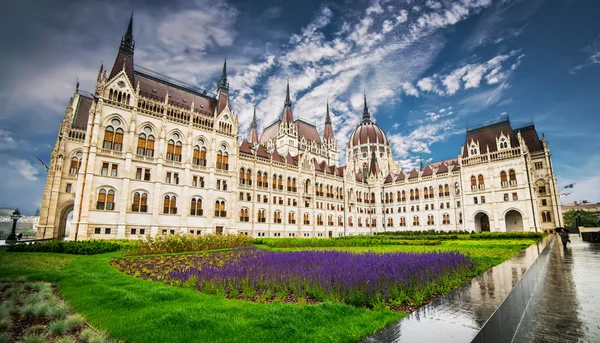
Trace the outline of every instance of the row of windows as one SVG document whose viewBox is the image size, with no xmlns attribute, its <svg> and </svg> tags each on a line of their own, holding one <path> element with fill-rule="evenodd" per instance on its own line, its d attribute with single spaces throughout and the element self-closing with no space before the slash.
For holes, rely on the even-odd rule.
<svg viewBox="0 0 600 343">
<path fill-rule="evenodd" d="M 516 172 L 512 169 L 507 172 L 505 171 L 501 171 L 500 176 L 501 186 L 505 187 L 510 184 L 512 186 L 517 185 Z M 478 176 L 472 175 L 470 179 L 471 185 L 471 189 L 474 190 L 481 189 L 485 189 L 485 181 L 483 175 L 479 174 Z"/>
</svg>

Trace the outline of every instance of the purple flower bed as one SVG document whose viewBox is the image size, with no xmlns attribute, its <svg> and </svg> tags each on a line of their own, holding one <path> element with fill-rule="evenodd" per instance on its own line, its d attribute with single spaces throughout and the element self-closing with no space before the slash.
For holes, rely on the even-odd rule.
<svg viewBox="0 0 600 343">
<path fill-rule="evenodd" d="M 307 300 L 322 301 L 337 301 L 360 307 L 372 307 L 380 303 L 396 305 L 404 304 L 417 305 L 438 293 L 443 293 L 463 282 L 473 265 L 470 258 L 457 252 L 413 253 L 397 253 L 385 254 L 369 253 L 357 254 L 339 251 L 270 252 L 249 248 L 238 250 L 240 254 L 221 263 L 215 264 L 187 265 L 169 272 L 165 278 L 173 283 L 185 283 L 209 294 L 221 294 L 233 298 L 242 298 L 261 301 L 284 300 L 291 295 L 301 303 Z"/>
</svg>

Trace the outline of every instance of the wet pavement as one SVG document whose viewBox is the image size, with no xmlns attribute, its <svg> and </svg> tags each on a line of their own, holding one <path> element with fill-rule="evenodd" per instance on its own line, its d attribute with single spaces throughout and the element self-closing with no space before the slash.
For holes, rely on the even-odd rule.
<svg viewBox="0 0 600 343">
<path fill-rule="evenodd" d="M 539 283 L 534 292 L 529 305 L 522 319 L 521 324 L 513 340 L 514 343 L 535 342 L 553 343 L 564 342 L 600 342 L 600 244 L 583 242 L 578 235 L 570 235 L 571 242 L 565 251 L 558 239 L 554 241 L 545 273 L 541 275 L 543 282 Z"/>
<path fill-rule="evenodd" d="M 364 340 L 363 343 L 406 342 L 471 342 L 478 332 L 533 263 L 550 241 L 551 237 L 545 239 L 529 247 L 510 260 L 495 267 L 458 288 L 422 307 L 400 321 Z"/>
</svg>

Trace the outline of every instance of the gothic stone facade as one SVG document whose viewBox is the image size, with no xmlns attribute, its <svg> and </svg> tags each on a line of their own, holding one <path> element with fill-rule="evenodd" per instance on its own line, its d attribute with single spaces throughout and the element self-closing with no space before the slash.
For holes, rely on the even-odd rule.
<svg viewBox="0 0 600 343">
<path fill-rule="evenodd" d="M 533 125 L 515 129 L 506 121 L 467 131 L 462 151 L 458 158 L 432 163 L 422 168 L 402 171 L 392 157 L 391 148 L 385 134 L 371 119 L 365 98 L 362 123 L 351 134 L 346 151 L 346 166 L 337 166 L 338 150 L 327 106 L 322 137 L 314 124 L 294 118 L 288 88 L 281 119 L 265 127 L 259 139 L 255 117 L 248 140 L 239 140 L 238 117 L 231 107 L 225 64 L 215 95 L 210 95 L 133 65 L 134 45 L 131 19 L 111 71 L 100 69 L 94 93 L 87 95 L 77 90 L 68 105 L 52 152 L 37 235 L 42 238 L 64 237 L 67 215 L 73 211 L 70 239 L 113 238 L 137 239 L 144 235 L 175 233 L 240 233 L 258 237 L 330 237 L 402 230 L 534 231 L 549 230 L 561 225 L 560 207 L 549 147 L 545 139 L 540 139 Z"/>
</svg>

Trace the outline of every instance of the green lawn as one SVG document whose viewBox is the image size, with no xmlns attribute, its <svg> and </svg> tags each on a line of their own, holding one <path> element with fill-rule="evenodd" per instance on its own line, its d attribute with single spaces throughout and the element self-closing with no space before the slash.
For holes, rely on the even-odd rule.
<svg viewBox="0 0 600 343">
<path fill-rule="evenodd" d="M 373 311 L 358 309 L 345 305 L 328 303 L 308 306 L 275 303 L 263 304 L 225 299 L 218 296 L 206 295 L 190 289 L 174 287 L 134 278 L 112 268 L 109 263 L 112 256 L 119 256 L 120 252 L 89 256 L 80 256 L 43 253 L 7 253 L 3 248 L 0 252 L 0 274 L 3 279 L 30 279 L 54 282 L 63 296 L 74 309 L 96 328 L 108 332 L 111 337 L 130 342 L 351 342 L 359 340 L 401 318 L 404 314 L 387 311 Z"/>
<path fill-rule="evenodd" d="M 41 253 L 9 253 L 0 248 L 0 278 L 10 280 L 41 280 L 55 283 L 63 296 L 73 308 L 95 327 L 106 332 L 113 338 L 128 342 L 355 342 L 403 317 L 405 314 L 386 311 L 371 311 L 340 304 L 300 305 L 276 303 L 261 304 L 207 295 L 188 288 L 181 288 L 135 278 L 118 271 L 109 265 L 111 258 L 121 256 L 122 252 L 88 256 Z M 378 252 L 398 252 L 457 251 L 470 254 L 478 263 L 477 273 L 513 256 L 524 248 L 537 241 L 533 239 L 503 239 L 499 240 L 450 240 L 434 246 L 392 245 L 368 247 L 300 248 L 288 248 L 275 250 L 336 249 L 357 252 L 371 251 Z"/>
</svg>

